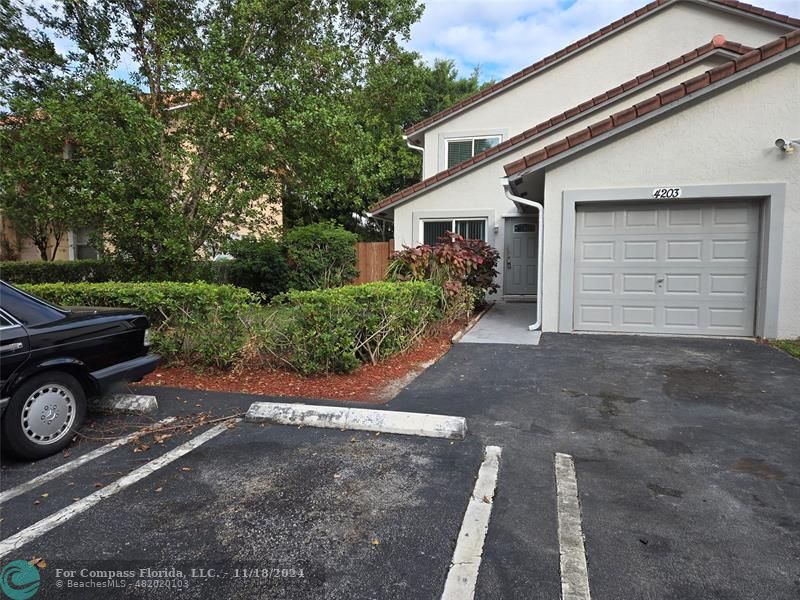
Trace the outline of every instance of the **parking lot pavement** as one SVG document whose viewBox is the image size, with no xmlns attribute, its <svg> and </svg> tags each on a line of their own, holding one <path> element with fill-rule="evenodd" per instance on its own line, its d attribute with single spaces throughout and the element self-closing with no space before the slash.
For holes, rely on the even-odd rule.
<svg viewBox="0 0 800 600">
<path fill-rule="evenodd" d="M 779 351 L 750 341 L 543 334 L 539 347 L 459 344 L 388 404 L 396 410 L 460 414 L 483 444 L 503 445 L 503 467 L 477 586 L 476 598 L 556 598 L 560 597 L 558 521 L 554 496 L 553 454 L 561 451 L 574 457 L 591 597 L 595 599 L 795 600 L 800 597 L 800 362 Z"/>
<path fill-rule="evenodd" d="M 142 438 L 151 448 L 137 453 L 130 444 L 116 449 L 47 484 L 4 502 L 0 511 L 0 561 L 40 558 L 46 561 L 37 598 L 174 598 L 179 585 L 184 598 L 436 598 L 441 595 L 458 533 L 484 451 L 475 438 L 461 441 L 357 432 L 238 423 L 228 428 L 223 424 L 199 426 L 190 434 L 177 432 L 161 444 Z M 83 581 L 80 571 L 135 571 L 134 578 L 115 573 L 116 587 L 98 589 L 69 587 L 68 581 Z M 56 457 L 34 464 L 6 462 L 3 472 L 17 483 L 65 462 Z M 108 495 L 79 513 L 69 512 L 104 489 Z M 186 445 L 200 441 L 205 440 L 184 455 L 168 461 Z M 154 470 L 117 491 L 116 487 L 149 468 Z M 209 438 L 215 426 L 225 430 Z M 139 569 L 152 570 L 141 578 Z M 95 581 L 107 581 L 104 572 Z"/>
</svg>

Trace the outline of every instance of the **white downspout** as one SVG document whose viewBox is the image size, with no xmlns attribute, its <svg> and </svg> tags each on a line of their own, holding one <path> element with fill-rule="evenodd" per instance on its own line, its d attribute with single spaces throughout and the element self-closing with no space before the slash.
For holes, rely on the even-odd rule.
<svg viewBox="0 0 800 600">
<path fill-rule="evenodd" d="M 536 322 L 528 326 L 529 331 L 533 331 L 541 328 L 542 318 L 542 295 L 543 273 L 542 265 L 543 255 L 543 204 L 511 194 L 510 184 L 506 183 L 504 187 L 505 194 L 508 199 L 514 202 L 535 208 L 538 214 L 538 227 L 537 225 L 538 237 L 537 272 L 537 290 L 536 313 Z"/>
<path fill-rule="evenodd" d="M 413 144 L 409 141 L 409 137 L 407 135 L 403 135 L 403 138 L 406 143 L 407 147 L 413 150 L 415 150 L 423 154 L 424 154 L 424 147 L 418 146 Z"/>
</svg>

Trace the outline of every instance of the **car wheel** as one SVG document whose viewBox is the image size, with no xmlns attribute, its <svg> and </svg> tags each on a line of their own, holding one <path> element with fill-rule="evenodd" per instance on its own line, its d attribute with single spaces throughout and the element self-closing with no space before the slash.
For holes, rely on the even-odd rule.
<svg viewBox="0 0 800 600">
<path fill-rule="evenodd" d="M 2 427 L 2 441 L 4 447 L 19 457 L 27 459 L 38 459 L 58 452 L 69 444 L 76 430 L 82 425 L 86 411 L 86 396 L 80 383 L 72 376 L 64 372 L 50 371 L 35 376 L 24 382 L 13 394 L 3 416 Z"/>
</svg>

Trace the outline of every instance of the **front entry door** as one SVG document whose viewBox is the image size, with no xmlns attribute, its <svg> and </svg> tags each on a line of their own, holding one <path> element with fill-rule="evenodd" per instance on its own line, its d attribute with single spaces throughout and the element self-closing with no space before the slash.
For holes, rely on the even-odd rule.
<svg viewBox="0 0 800 600">
<path fill-rule="evenodd" d="M 529 217 L 519 218 L 514 217 L 505 219 L 505 240 L 504 295 L 511 295 L 520 296 L 537 294 L 537 269 L 538 237 L 537 224 L 535 219 Z"/>
</svg>

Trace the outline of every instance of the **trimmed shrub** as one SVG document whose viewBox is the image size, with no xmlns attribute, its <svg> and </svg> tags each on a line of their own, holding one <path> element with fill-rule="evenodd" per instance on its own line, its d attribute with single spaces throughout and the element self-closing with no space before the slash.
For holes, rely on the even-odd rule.
<svg viewBox="0 0 800 600">
<path fill-rule="evenodd" d="M 289 289 L 298 290 L 310 290 L 337 287 L 349 284 L 358 274 L 357 265 L 357 252 L 355 246 L 359 236 L 338 226 L 326 223 L 318 223 L 291 229 L 284 235 L 284 243 L 290 271 L 289 278 Z"/>
<path fill-rule="evenodd" d="M 151 274 L 145 278 L 127 261 L 100 260 L 45 261 L 0 261 L 0 278 L 14 284 L 23 283 L 71 283 L 86 282 L 97 283 L 113 281 L 164 281 L 163 277 Z M 169 281 L 205 281 L 211 283 L 230 283 L 230 261 L 194 261 L 181 270 L 170 275 Z"/>
<path fill-rule="evenodd" d="M 289 271 L 282 248 L 276 241 L 270 238 L 257 239 L 252 237 L 247 237 L 230 242 L 228 250 L 235 260 L 223 261 L 218 261 L 212 264 L 224 265 L 227 277 L 226 282 L 262 294 L 265 298 L 270 298 L 287 290 Z"/>
<path fill-rule="evenodd" d="M 216 285 L 205 283 L 150 282 L 145 283 L 125 282 L 77 283 L 23 284 L 17 287 L 50 302 L 64 306 L 90 306 L 131 308 L 145 313 L 150 320 L 153 337 L 153 347 L 167 362 L 174 361 L 196 364 L 202 366 L 226 366 L 232 362 L 245 342 L 246 332 L 241 317 L 242 313 L 252 309 L 256 299 L 248 290 L 227 285 Z"/>
<path fill-rule="evenodd" d="M 272 349 L 273 354 L 284 355 L 285 361 L 304 374 L 327 372 L 350 372 L 363 363 L 376 364 L 379 360 L 410 348 L 441 315 L 439 290 L 428 282 L 376 282 L 356 286 L 350 285 L 339 288 L 289 293 L 277 298 L 274 305 L 287 308 L 290 314 L 284 323 L 283 348 Z"/>
<path fill-rule="evenodd" d="M 117 264 L 100 260 L 81 260 L 79 261 L 5 261 L 0 264 L 0 278 L 11 283 L 42 283 L 65 282 L 85 282 L 108 281 L 116 278 Z"/>
</svg>

